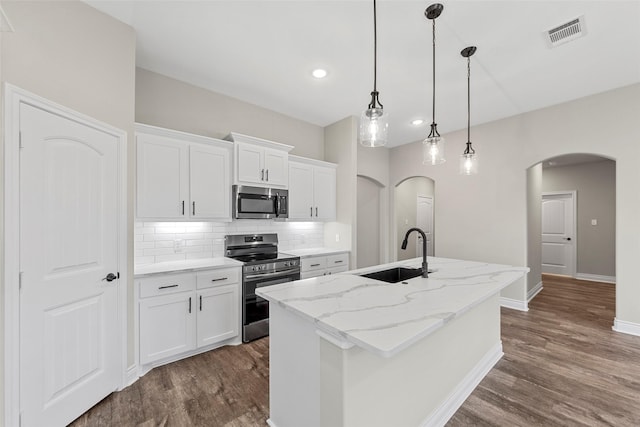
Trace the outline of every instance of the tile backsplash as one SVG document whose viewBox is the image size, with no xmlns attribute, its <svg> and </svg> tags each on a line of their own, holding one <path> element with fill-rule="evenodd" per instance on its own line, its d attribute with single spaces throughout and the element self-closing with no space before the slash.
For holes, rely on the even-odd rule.
<svg viewBox="0 0 640 427">
<path fill-rule="evenodd" d="M 281 222 L 266 220 L 237 220 L 230 223 L 218 222 L 136 222 L 134 233 L 135 265 L 199 258 L 219 257 L 224 256 L 224 236 L 228 234 L 277 233 L 279 241 L 279 250 L 285 253 L 287 249 L 298 249 L 320 247 L 324 246 L 324 224 L 320 222 Z"/>
</svg>

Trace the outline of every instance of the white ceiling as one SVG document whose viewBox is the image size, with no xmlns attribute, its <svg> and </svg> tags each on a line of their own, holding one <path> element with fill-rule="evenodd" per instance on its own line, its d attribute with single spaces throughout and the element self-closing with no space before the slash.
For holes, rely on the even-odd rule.
<svg viewBox="0 0 640 427">
<path fill-rule="evenodd" d="M 350 115 L 359 115 L 369 102 L 373 83 L 373 2 L 369 0 L 325 0 L 251 1 L 247 0 L 171 1 L 88 1 L 88 3 L 134 27 L 137 33 L 137 65 L 141 67 L 324 127 Z M 459 53 L 465 46 L 474 45 L 479 48 L 471 60 L 471 120 L 472 126 L 635 83 L 640 82 L 640 0 L 628 1 L 477 1 L 445 1 L 443 14 L 436 20 L 436 121 L 441 134 L 466 128 L 467 114 L 466 60 Z M 430 1 L 378 0 L 378 87 L 381 102 L 390 115 L 390 147 L 423 139 L 428 133 L 431 120 L 431 23 L 423 14 Z M 545 41 L 544 32 L 584 14 L 587 36 L 551 49 Z M 309 74 L 316 67 L 327 68 L 329 76 L 317 81 Z M 417 128 L 409 123 L 416 118 L 424 118 L 426 123 Z"/>
</svg>

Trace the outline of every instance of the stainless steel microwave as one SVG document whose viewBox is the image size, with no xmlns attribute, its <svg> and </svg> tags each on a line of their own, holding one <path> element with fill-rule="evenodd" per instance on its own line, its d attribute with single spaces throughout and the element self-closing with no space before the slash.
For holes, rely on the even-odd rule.
<svg viewBox="0 0 640 427">
<path fill-rule="evenodd" d="M 233 218 L 238 219 L 259 219 L 288 218 L 288 190 L 268 188 L 237 185 L 233 185 L 233 207 Z"/>
</svg>

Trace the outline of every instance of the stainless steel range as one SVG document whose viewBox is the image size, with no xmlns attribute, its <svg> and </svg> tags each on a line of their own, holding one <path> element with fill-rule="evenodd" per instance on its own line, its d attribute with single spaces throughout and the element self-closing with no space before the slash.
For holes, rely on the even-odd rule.
<svg viewBox="0 0 640 427">
<path fill-rule="evenodd" d="M 248 342 L 269 335 L 269 309 L 268 302 L 255 294 L 256 288 L 294 281 L 300 279 L 300 261 L 299 257 L 278 252 L 278 238 L 276 233 L 266 234 L 230 235 L 225 236 L 225 256 L 243 262 L 242 275 L 242 304 L 243 342 Z"/>
</svg>

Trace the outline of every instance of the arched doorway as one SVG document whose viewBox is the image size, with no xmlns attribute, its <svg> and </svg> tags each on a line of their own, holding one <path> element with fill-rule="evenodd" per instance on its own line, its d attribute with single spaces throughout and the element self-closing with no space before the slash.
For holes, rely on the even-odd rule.
<svg viewBox="0 0 640 427">
<path fill-rule="evenodd" d="M 530 301 L 543 287 L 542 279 L 549 274 L 559 274 L 575 279 L 611 283 L 616 282 L 616 161 L 597 155 L 576 153 L 549 158 L 527 169 L 528 264 L 531 269 L 528 282 L 527 296 Z M 573 193 L 574 218 L 575 224 L 573 230 L 563 231 L 559 218 L 562 214 L 569 215 L 562 207 L 562 199 Z M 564 256 L 569 251 L 574 251 L 574 266 L 563 270 Z M 543 209 L 543 200 L 553 209 Z"/>
<path fill-rule="evenodd" d="M 433 207 L 435 203 L 435 183 L 432 179 L 422 176 L 414 176 L 406 179 L 397 184 L 394 190 L 394 236 L 393 240 L 396 251 L 396 260 L 401 260 L 414 258 L 420 255 L 421 248 L 418 248 L 416 233 L 412 233 L 409 237 L 409 243 L 406 250 L 400 250 L 401 243 L 407 230 L 412 227 L 427 228 L 431 228 L 431 239 L 429 247 L 431 251 L 427 254 L 431 256 L 435 254 L 435 238 L 432 225 L 435 221 L 433 214 Z M 428 210 L 423 207 L 428 205 L 430 199 L 431 206 L 431 217 L 429 218 Z"/>
</svg>

